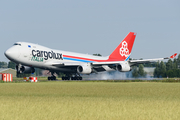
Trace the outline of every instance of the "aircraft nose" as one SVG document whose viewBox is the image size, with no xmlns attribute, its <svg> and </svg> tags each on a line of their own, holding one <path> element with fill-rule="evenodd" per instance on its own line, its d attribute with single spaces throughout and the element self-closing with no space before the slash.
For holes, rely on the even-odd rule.
<svg viewBox="0 0 180 120">
<path fill-rule="evenodd" d="M 4 52 L 4 53 L 7 58 L 8 58 L 9 60 L 12 55 L 13 54 L 11 50 L 9 49 Z"/>
<path fill-rule="evenodd" d="M 17 57 L 18 51 L 17 51 L 12 48 L 10 48 L 4 52 L 5 56 L 9 59 L 11 60 L 12 59 L 16 59 L 18 56 Z"/>
</svg>

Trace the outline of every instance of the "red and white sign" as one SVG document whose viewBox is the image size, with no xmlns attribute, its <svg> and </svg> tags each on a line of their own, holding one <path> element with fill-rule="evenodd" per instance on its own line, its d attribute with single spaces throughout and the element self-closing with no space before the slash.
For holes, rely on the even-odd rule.
<svg viewBox="0 0 180 120">
<path fill-rule="evenodd" d="M 37 82 L 37 77 L 29 77 L 31 83 L 32 82 Z"/>
<path fill-rule="evenodd" d="M 8 73 L 0 73 L 0 80 L 2 80 L 8 82 L 10 81 L 11 83 L 13 80 L 13 75 Z"/>
<path fill-rule="evenodd" d="M 29 77 L 24 77 L 24 81 L 29 81 L 30 80 Z"/>
</svg>

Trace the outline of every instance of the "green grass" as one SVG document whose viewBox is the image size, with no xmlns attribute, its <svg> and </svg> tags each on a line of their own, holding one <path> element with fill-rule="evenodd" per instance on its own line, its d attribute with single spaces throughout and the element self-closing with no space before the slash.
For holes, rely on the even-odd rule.
<svg viewBox="0 0 180 120">
<path fill-rule="evenodd" d="M 168 78 L 164 78 L 156 79 L 157 78 L 151 79 L 144 79 L 142 78 L 140 79 L 136 78 L 138 79 L 134 79 L 130 80 L 132 79 L 127 80 L 129 79 L 121 80 L 82 80 L 85 82 L 177 82 L 175 83 L 180 82 L 180 78 L 170 78 L 166 79 Z M 24 82 L 23 79 L 24 78 L 20 78 L 14 77 L 13 80 L 13 82 L 17 83 Z M 43 82 L 49 82 L 47 78 L 48 77 L 38 77 L 38 81 Z M 59 80 L 61 80 L 61 78 L 56 78 Z M 70 80 L 70 81 L 67 82 L 74 82 Z M 4 81 L 0 81 L 0 83 L 2 82 Z"/>
<path fill-rule="evenodd" d="M 86 82 L 61 82 L 54 81 L 52 82 L 24 83 L 0 83 L 0 120 L 19 120 L 23 119 L 30 120 L 93 120 L 135 120 L 176 120 L 180 118 L 180 84 L 178 83 L 147 82 Z"/>
</svg>

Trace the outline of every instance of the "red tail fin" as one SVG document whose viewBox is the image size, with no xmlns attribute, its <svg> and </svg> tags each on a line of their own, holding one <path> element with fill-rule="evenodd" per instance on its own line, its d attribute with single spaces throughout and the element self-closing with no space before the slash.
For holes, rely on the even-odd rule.
<svg viewBox="0 0 180 120">
<path fill-rule="evenodd" d="M 121 61 L 128 60 L 130 56 L 131 52 L 134 42 L 136 35 L 136 33 L 132 32 L 130 32 L 119 45 L 111 54 L 109 57 L 109 60 L 116 61 Z"/>
</svg>

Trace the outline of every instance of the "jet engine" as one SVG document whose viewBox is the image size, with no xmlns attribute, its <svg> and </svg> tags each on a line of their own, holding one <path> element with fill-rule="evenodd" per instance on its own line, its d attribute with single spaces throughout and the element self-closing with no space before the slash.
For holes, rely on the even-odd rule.
<svg viewBox="0 0 180 120">
<path fill-rule="evenodd" d="M 82 65 L 77 67 L 77 72 L 81 74 L 90 74 L 92 71 L 91 65 L 87 63 L 87 64 Z"/>
<path fill-rule="evenodd" d="M 35 71 L 34 67 L 22 66 L 21 66 L 19 70 L 18 70 L 18 66 L 16 66 L 16 68 L 20 74 L 21 73 L 24 73 L 29 74 L 30 73 L 34 73 Z"/>
<path fill-rule="evenodd" d="M 120 72 L 126 72 L 131 71 L 131 69 L 129 65 L 130 64 L 124 63 L 120 63 L 122 64 L 117 64 L 116 66 L 116 70 L 118 70 Z"/>
</svg>

